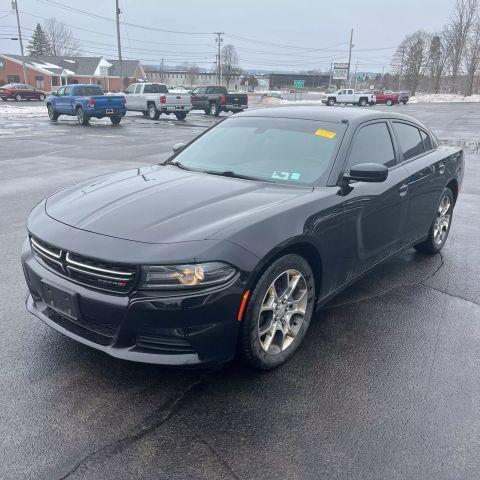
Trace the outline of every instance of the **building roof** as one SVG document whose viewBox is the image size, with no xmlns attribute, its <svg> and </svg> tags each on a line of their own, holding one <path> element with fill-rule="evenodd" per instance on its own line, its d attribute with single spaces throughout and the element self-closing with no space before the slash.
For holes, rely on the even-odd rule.
<svg viewBox="0 0 480 480">
<path fill-rule="evenodd" d="M 109 77 L 118 77 L 120 73 L 119 61 L 112 59 L 103 59 L 103 57 L 62 56 L 64 57 L 42 56 L 35 57 L 31 56 L 25 56 L 26 66 L 44 70 L 55 75 L 60 75 L 64 70 L 68 75 L 89 76 L 94 76 L 99 65 L 102 59 L 112 65 L 108 69 Z M 123 70 L 123 75 L 131 78 L 135 76 L 135 71 L 139 63 L 139 60 L 122 60 Z M 21 56 L 8 54 L 4 55 L 21 62 Z"/>
</svg>

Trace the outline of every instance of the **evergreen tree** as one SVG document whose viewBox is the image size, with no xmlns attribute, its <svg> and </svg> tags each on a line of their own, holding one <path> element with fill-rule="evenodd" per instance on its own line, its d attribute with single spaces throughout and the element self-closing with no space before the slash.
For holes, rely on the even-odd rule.
<svg viewBox="0 0 480 480">
<path fill-rule="evenodd" d="M 49 41 L 48 36 L 44 30 L 42 29 L 41 25 L 37 23 L 37 25 L 31 37 L 28 47 L 29 55 L 34 56 L 41 56 L 50 54 L 50 45 Z"/>
</svg>

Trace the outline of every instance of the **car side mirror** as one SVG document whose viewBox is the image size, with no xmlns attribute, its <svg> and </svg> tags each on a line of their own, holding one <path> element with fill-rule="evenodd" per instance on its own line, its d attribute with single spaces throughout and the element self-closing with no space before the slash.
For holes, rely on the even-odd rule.
<svg viewBox="0 0 480 480">
<path fill-rule="evenodd" d="M 343 176 L 345 180 L 349 181 L 356 180 L 354 181 L 373 182 L 383 182 L 387 179 L 388 175 L 388 167 L 382 164 L 374 163 L 363 163 L 355 165 L 350 168 L 350 172 Z"/>
<path fill-rule="evenodd" d="M 173 153 L 176 153 L 185 147 L 186 144 L 184 143 L 180 143 L 176 144 L 172 147 Z"/>
</svg>

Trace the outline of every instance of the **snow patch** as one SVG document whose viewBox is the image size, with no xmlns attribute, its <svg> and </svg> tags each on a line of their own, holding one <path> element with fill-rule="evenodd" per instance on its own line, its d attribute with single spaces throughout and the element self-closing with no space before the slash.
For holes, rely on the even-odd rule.
<svg viewBox="0 0 480 480">
<path fill-rule="evenodd" d="M 20 104 L 0 104 L 0 120 L 17 120 L 20 118 L 39 118 L 48 116 L 46 108 L 44 104 L 40 102 L 37 106 L 23 106 Z"/>
<path fill-rule="evenodd" d="M 418 94 L 409 98 L 409 103 L 431 103 L 464 102 L 480 102 L 480 94 L 476 94 L 469 96 L 465 96 L 454 94 Z"/>
</svg>

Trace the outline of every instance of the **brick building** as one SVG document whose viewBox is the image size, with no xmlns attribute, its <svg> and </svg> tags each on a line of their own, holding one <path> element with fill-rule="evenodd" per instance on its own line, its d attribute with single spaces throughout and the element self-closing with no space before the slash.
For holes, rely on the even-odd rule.
<svg viewBox="0 0 480 480">
<path fill-rule="evenodd" d="M 127 85 L 141 79 L 145 79 L 146 75 L 139 60 L 123 60 L 123 82 L 119 76 L 119 60 L 106 59 L 102 57 L 81 57 L 77 56 L 55 57 L 32 57 L 26 56 L 25 62 L 27 77 L 26 82 L 36 88 L 47 92 L 56 90 L 60 85 L 77 83 L 100 84 L 106 90 L 116 92 L 124 90 Z M 21 55 L 0 54 L 0 86 L 7 83 L 24 83 Z"/>
</svg>

